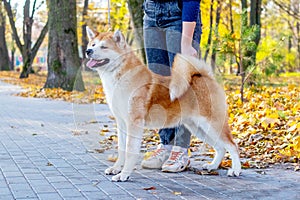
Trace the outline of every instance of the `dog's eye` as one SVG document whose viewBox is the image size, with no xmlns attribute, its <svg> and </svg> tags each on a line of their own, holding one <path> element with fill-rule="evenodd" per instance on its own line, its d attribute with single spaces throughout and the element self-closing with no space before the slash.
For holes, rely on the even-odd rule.
<svg viewBox="0 0 300 200">
<path fill-rule="evenodd" d="M 109 47 L 102 46 L 99 48 L 103 49 L 107 49 Z"/>
<path fill-rule="evenodd" d="M 92 46 L 93 48 L 95 45 L 95 43 L 93 43 Z"/>
</svg>

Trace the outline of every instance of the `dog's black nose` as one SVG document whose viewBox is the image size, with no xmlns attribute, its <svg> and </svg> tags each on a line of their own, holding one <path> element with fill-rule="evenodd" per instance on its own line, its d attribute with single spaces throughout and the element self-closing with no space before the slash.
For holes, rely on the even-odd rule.
<svg viewBox="0 0 300 200">
<path fill-rule="evenodd" d="M 89 56 L 93 54 L 93 50 L 91 49 L 87 49 L 86 52 L 87 55 Z"/>
</svg>

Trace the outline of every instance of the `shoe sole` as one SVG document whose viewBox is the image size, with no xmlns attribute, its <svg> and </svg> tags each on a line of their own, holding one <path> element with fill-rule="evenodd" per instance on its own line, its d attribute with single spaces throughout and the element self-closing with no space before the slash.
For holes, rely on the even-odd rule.
<svg viewBox="0 0 300 200">
<path fill-rule="evenodd" d="M 165 172 L 174 173 L 178 172 L 182 172 L 188 169 L 188 168 L 190 164 L 190 160 L 188 160 L 188 164 L 183 168 L 179 170 L 176 170 L 172 171 L 174 170 L 163 169 L 160 171 Z"/>
<path fill-rule="evenodd" d="M 141 166 L 143 169 L 162 169 L 162 167 L 153 167 Z"/>
</svg>

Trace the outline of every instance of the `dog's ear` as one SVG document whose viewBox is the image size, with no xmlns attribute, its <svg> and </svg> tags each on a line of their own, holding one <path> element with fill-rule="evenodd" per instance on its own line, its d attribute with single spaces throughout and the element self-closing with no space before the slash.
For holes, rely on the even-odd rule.
<svg viewBox="0 0 300 200">
<path fill-rule="evenodd" d="M 124 49 L 126 47 L 126 43 L 124 35 L 122 34 L 120 30 L 118 30 L 114 32 L 113 40 L 114 40 L 121 49 Z"/>
<path fill-rule="evenodd" d="M 89 39 L 90 42 L 93 38 L 95 38 L 96 34 L 94 31 L 87 26 L 86 27 L 87 35 Z"/>
</svg>

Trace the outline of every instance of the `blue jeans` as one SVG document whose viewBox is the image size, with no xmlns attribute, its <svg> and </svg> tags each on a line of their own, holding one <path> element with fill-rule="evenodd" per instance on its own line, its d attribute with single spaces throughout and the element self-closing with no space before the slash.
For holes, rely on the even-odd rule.
<svg viewBox="0 0 300 200">
<path fill-rule="evenodd" d="M 181 0 L 145 0 L 143 5 L 144 13 L 143 25 L 145 50 L 149 69 L 155 73 L 165 76 L 170 76 L 172 64 L 176 53 L 181 53 L 182 18 L 182 14 L 181 10 L 182 4 Z M 186 148 L 189 147 L 191 134 L 182 124 L 180 127 L 161 129 L 159 132 L 161 143 L 165 145 L 170 144 Z M 199 48 L 201 33 L 201 27 L 200 18 L 198 18 L 193 39 L 193 46 L 199 53 Z"/>
</svg>

